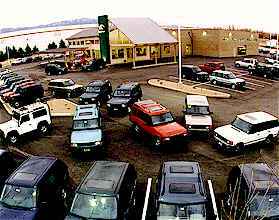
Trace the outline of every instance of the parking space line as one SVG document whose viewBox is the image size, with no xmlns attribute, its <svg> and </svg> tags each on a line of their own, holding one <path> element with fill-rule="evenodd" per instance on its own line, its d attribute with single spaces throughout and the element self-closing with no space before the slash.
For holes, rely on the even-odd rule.
<svg viewBox="0 0 279 220">
<path fill-rule="evenodd" d="M 246 84 L 254 85 L 255 86 L 263 88 L 266 86 L 258 84 L 257 84 L 250 82 L 246 82 Z"/>
<path fill-rule="evenodd" d="M 272 83 L 271 82 L 267 82 L 262 80 L 256 79 L 243 75 L 242 77 L 246 79 L 250 79 L 254 81 L 259 81 L 257 82 L 263 83 L 268 85 L 272 85 Z M 276 82 L 275 80 L 274 82 Z M 253 77 L 254 77 L 254 76 L 253 75 Z"/>
</svg>

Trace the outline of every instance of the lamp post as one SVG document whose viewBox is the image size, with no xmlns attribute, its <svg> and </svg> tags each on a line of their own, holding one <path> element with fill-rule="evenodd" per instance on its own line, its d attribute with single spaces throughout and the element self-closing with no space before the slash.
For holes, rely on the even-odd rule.
<svg viewBox="0 0 279 220">
<path fill-rule="evenodd" d="M 276 61 L 278 61 L 278 33 L 277 35 L 277 39 L 276 43 L 277 47 L 276 50 Z"/>
<path fill-rule="evenodd" d="M 178 63 L 179 67 L 179 80 L 178 84 L 182 84 L 181 77 L 181 38 L 180 29 L 180 25 L 178 25 L 178 35 L 179 49 L 179 65 Z"/>
</svg>

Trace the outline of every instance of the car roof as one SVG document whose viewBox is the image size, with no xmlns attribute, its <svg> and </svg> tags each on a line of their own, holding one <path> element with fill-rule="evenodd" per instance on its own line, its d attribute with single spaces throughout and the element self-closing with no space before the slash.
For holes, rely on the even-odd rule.
<svg viewBox="0 0 279 220">
<path fill-rule="evenodd" d="M 202 180 L 201 175 L 200 167 L 198 162 L 176 161 L 172 161 L 168 162 L 164 162 L 162 166 L 163 167 L 162 182 L 162 188 L 159 193 L 159 201 L 163 202 L 180 204 L 193 203 L 199 203 L 207 201 Z"/>
<path fill-rule="evenodd" d="M 228 74 L 232 74 L 232 72 L 231 71 L 219 70 L 215 70 L 212 72 L 219 73 Z"/>
<path fill-rule="evenodd" d="M 85 176 L 81 182 L 77 190 L 78 192 L 86 194 L 100 193 L 111 194 L 115 194 L 118 192 L 125 173 L 128 168 L 129 164 L 125 162 L 98 161 L 95 161 L 94 163 Z"/>
<path fill-rule="evenodd" d="M 66 79 L 62 78 L 64 79 L 60 78 L 59 79 L 55 79 L 50 81 L 49 83 L 52 82 L 63 82 L 68 81 L 73 79 Z"/>
<path fill-rule="evenodd" d="M 159 104 L 152 100 L 142 100 L 144 101 L 134 102 L 135 106 L 139 107 L 141 110 L 150 115 L 156 115 L 169 112 L 171 111 L 162 105 L 160 104 Z"/>
<path fill-rule="evenodd" d="M 200 68 L 198 66 L 190 64 L 183 64 L 182 67 L 186 67 L 191 68 L 196 67 Z"/>
<path fill-rule="evenodd" d="M 207 63 L 220 64 L 224 64 L 224 62 L 220 61 L 210 61 Z"/>
<path fill-rule="evenodd" d="M 186 97 L 186 101 L 187 105 L 191 105 L 204 106 L 209 106 L 209 104 L 206 96 L 198 95 L 187 95 Z"/>
<path fill-rule="evenodd" d="M 46 103 L 37 102 L 32 104 L 26 105 L 17 109 L 14 109 L 13 112 L 16 112 L 20 114 L 24 114 L 28 113 L 42 109 L 49 109 L 48 104 Z"/>
<path fill-rule="evenodd" d="M 33 187 L 39 184 L 42 179 L 44 175 L 54 163 L 57 159 L 58 158 L 50 157 L 46 157 L 32 156 L 21 164 L 6 181 L 7 184 L 29 187 Z"/>
<path fill-rule="evenodd" d="M 279 179 L 272 170 L 266 163 L 250 163 L 246 164 L 242 164 L 238 165 L 238 167 L 241 171 L 249 187 L 251 183 L 252 191 L 256 190 L 265 193 L 267 189 L 271 192 L 277 192 L 278 195 L 279 191 Z"/>
<path fill-rule="evenodd" d="M 140 84 L 137 82 L 127 82 L 129 83 L 121 84 L 115 89 L 127 89 L 128 90 Z"/>
<path fill-rule="evenodd" d="M 254 124 L 258 124 L 264 122 L 279 119 L 274 116 L 266 112 L 261 111 L 255 112 L 247 113 L 238 115 L 236 116 L 243 120 L 248 122 L 249 123 Z"/>
<path fill-rule="evenodd" d="M 105 84 L 106 82 L 106 80 L 98 80 L 91 82 L 87 85 L 90 86 L 101 86 Z"/>
<path fill-rule="evenodd" d="M 88 119 L 97 118 L 99 117 L 99 106 L 98 108 L 96 104 L 90 104 L 86 105 L 78 105 L 75 112 L 73 120 L 84 120 Z"/>
</svg>

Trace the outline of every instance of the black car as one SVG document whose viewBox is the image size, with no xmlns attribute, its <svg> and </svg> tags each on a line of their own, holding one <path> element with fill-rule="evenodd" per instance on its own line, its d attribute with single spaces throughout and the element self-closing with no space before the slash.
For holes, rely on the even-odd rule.
<svg viewBox="0 0 279 220">
<path fill-rule="evenodd" d="M 156 183 L 156 189 L 155 200 L 154 204 L 156 207 L 152 208 L 153 212 L 150 216 L 157 216 L 156 220 L 157 219 L 212 219 L 212 208 L 210 201 L 207 196 L 207 191 L 204 184 L 199 164 L 197 162 L 175 161 L 168 162 L 164 162 L 161 166 L 158 175 Z"/>
<path fill-rule="evenodd" d="M 250 75 L 254 75 L 259 76 L 266 78 L 273 79 L 274 75 L 274 69 L 272 65 L 264 64 L 258 64 L 254 67 L 256 68 L 249 68 L 248 71 Z"/>
<path fill-rule="evenodd" d="M 106 64 L 105 63 L 103 59 L 94 59 L 90 61 L 89 62 L 87 65 L 82 65 L 82 70 L 85 71 L 90 71 L 102 69 L 104 68 Z"/>
<path fill-rule="evenodd" d="M 4 89 L 0 89 L 0 95 L 11 91 L 18 85 L 26 83 L 30 83 L 30 84 L 35 81 L 31 80 L 32 79 L 23 79 L 12 83 L 10 86 L 10 87 Z"/>
<path fill-rule="evenodd" d="M 108 80 L 97 80 L 93 82 L 90 82 L 86 88 L 86 89 L 85 93 L 80 96 L 80 104 L 93 104 L 95 103 L 99 105 L 105 102 L 111 98 L 112 89 L 112 85 L 110 81 Z"/>
<path fill-rule="evenodd" d="M 68 168 L 64 162 L 53 157 L 44 157 L 32 156 L 21 164 L 7 179 L 2 192 L 0 200 L 0 219 L 30 220 L 33 219 L 60 219 L 65 215 L 66 209 L 65 204 L 67 197 L 67 192 L 69 181 L 69 177 Z"/>
<path fill-rule="evenodd" d="M 3 168 L 0 171 L 0 189 L 1 191 L 4 185 L 6 180 L 16 168 L 17 164 L 15 160 L 13 158 L 11 153 L 3 149 L 0 149 L 0 166 Z"/>
<path fill-rule="evenodd" d="M 51 80 L 48 84 L 48 89 L 52 94 L 53 97 L 60 96 L 65 96 L 69 98 L 71 97 L 80 96 L 84 91 L 83 85 L 77 84 L 74 81 L 70 79 L 53 79 L 55 80 Z"/>
<path fill-rule="evenodd" d="M 15 82 L 20 81 L 26 79 L 22 76 L 18 76 L 20 75 L 6 79 L 4 84 L 0 86 L 0 90 L 9 88 L 11 85 L 12 84 Z"/>
<path fill-rule="evenodd" d="M 103 219 L 112 220 L 136 219 L 136 216 L 134 216 L 136 199 L 136 192 L 137 174 L 133 165 L 125 162 L 103 161 L 95 161 L 77 188 L 70 211 L 65 220 Z"/>
<path fill-rule="evenodd" d="M 132 106 L 134 102 L 141 100 L 142 96 L 142 91 L 139 83 L 135 82 L 131 82 L 129 83 L 121 84 L 114 90 L 112 98 L 107 102 L 107 107 L 108 113 L 119 112 L 125 113 L 130 112 Z"/>
<path fill-rule="evenodd" d="M 235 219 L 242 215 L 242 219 L 254 219 L 277 220 L 279 219 L 279 179 L 269 165 L 265 163 L 249 163 L 247 164 L 241 164 L 233 167 L 229 173 L 227 184 L 227 188 L 224 201 L 225 209 L 226 213 L 229 213 L 228 219 Z"/>
<path fill-rule="evenodd" d="M 203 72 L 198 66 L 192 65 L 182 65 L 181 71 L 181 75 L 182 79 L 186 79 L 198 81 L 207 81 L 209 80 L 209 76 L 207 72 Z"/>
<path fill-rule="evenodd" d="M 65 67 L 60 66 L 62 65 L 54 64 L 47 64 L 45 68 L 45 72 L 47 75 L 56 74 L 60 75 L 62 74 L 66 74 L 68 71 L 69 70 Z"/>
<path fill-rule="evenodd" d="M 11 105 L 16 108 L 20 107 L 24 105 L 33 103 L 39 101 L 44 95 L 44 89 L 41 84 L 31 84 L 23 87 L 19 87 L 17 88 L 16 93 L 14 93 L 4 98 L 5 102 L 9 103 Z"/>
</svg>

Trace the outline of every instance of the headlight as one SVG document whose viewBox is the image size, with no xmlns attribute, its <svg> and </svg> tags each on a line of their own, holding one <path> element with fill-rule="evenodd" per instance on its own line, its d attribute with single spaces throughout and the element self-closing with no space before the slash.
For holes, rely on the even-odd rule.
<svg viewBox="0 0 279 220">
<path fill-rule="evenodd" d="M 91 98 L 92 101 L 96 100 L 94 99 L 96 98 Z"/>
<path fill-rule="evenodd" d="M 166 141 L 170 141 L 170 138 L 165 138 L 162 140 Z"/>
<path fill-rule="evenodd" d="M 209 129 L 209 126 L 204 127 L 207 129 Z"/>
<path fill-rule="evenodd" d="M 98 141 L 94 143 L 96 144 L 94 145 L 100 145 L 102 143 Z"/>
<path fill-rule="evenodd" d="M 110 104 L 107 104 L 108 107 L 110 107 Z"/>
<path fill-rule="evenodd" d="M 123 104 L 121 105 L 123 108 L 127 106 L 126 104 Z"/>
<path fill-rule="evenodd" d="M 77 147 L 77 144 L 71 144 L 71 147 Z"/>
<path fill-rule="evenodd" d="M 191 128 L 190 124 L 189 127 L 190 128 Z"/>
<path fill-rule="evenodd" d="M 187 136 L 187 133 L 184 133 L 183 135 L 184 137 Z"/>
<path fill-rule="evenodd" d="M 81 101 L 84 99 L 80 98 L 80 102 Z"/>
</svg>

